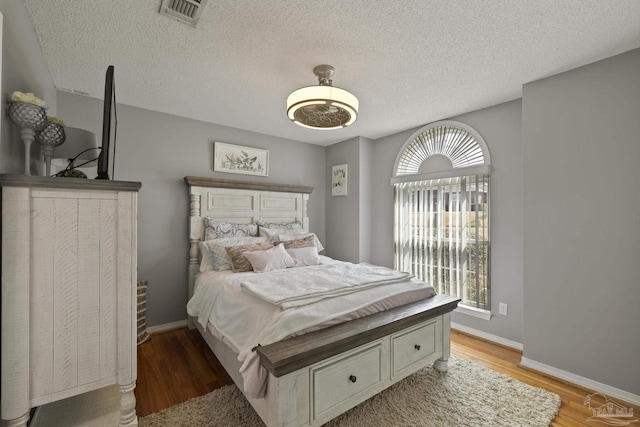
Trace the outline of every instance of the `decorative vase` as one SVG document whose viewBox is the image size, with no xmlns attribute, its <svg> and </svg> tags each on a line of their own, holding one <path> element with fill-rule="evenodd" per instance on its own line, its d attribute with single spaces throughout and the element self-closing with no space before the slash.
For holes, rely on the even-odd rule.
<svg viewBox="0 0 640 427">
<path fill-rule="evenodd" d="M 45 176 L 50 176 L 51 172 L 51 161 L 55 148 L 61 145 L 65 142 L 66 136 L 64 128 L 62 125 L 52 122 L 48 122 L 42 130 L 36 134 L 35 140 L 41 145 L 41 151 L 45 161 L 45 170 L 46 168 Z"/>
<path fill-rule="evenodd" d="M 36 131 L 42 130 L 47 125 L 47 116 L 44 108 L 34 104 L 27 103 L 16 101 L 11 101 L 8 106 L 7 113 L 11 122 L 21 128 L 21 137 L 25 146 L 25 164 L 24 175 L 30 175 L 30 150 L 31 144 L 34 140 Z"/>
</svg>

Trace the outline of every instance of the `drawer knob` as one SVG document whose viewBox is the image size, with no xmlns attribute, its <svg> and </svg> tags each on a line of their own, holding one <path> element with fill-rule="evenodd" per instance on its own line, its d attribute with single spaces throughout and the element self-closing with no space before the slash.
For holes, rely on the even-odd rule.
<svg viewBox="0 0 640 427">
<path fill-rule="evenodd" d="M 352 383 L 355 383 L 357 381 L 357 377 L 355 375 L 351 375 L 350 374 L 349 379 Z"/>
<path fill-rule="evenodd" d="M 421 346 L 417 344 L 413 347 L 418 351 L 419 351 L 421 347 Z"/>
</svg>

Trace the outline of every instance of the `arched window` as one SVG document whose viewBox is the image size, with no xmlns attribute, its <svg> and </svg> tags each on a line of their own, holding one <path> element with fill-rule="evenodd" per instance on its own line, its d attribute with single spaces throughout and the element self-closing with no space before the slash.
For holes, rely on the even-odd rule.
<svg viewBox="0 0 640 427">
<path fill-rule="evenodd" d="M 489 214 L 491 165 L 489 152 L 483 139 L 475 130 L 461 123 L 446 121 L 426 125 L 410 137 L 401 149 L 396 159 L 392 181 L 395 188 L 394 240 L 395 246 L 395 269 L 410 272 L 430 284 L 440 293 L 456 296 L 462 299 L 462 304 L 483 310 L 490 310 L 489 298 L 490 258 L 490 219 Z"/>
</svg>

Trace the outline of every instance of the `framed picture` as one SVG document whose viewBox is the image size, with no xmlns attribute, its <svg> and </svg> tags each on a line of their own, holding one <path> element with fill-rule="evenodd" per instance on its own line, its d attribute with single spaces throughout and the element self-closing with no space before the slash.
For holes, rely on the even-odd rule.
<svg viewBox="0 0 640 427">
<path fill-rule="evenodd" d="M 331 186 L 331 192 L 332 196 L 343 196 L 347 195 L 348 173 L 348 167 L 347 163 L 342 165 L 337 165 L 332 167 Z"/>
<path fill-rule="evenodd" d="M 269 152 L 266 150 L 218 142 L 214 142 L 214 171 L 264 176 L 268 176 L 268 170 Z"/>
</svg>

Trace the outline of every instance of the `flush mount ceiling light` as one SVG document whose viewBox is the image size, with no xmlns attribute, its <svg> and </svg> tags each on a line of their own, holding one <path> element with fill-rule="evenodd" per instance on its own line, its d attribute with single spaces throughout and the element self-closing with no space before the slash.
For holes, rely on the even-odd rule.
<svg viewBox="0 0 640 427">
<path fill-rule="evenodd" d="M 350 125 L 356 121 L 359 105 L 358 99 L 351 93 L 343 89 L 332 86 L 331 78 L 335 72 L 334 66 L 326 65 L 318 65 L 312 70 L 319 80 L 318 86 L 310 86 L 301 88 L 291 93 L 287 99 L 287 113 L 290 120 L 299 125 L 307 128 L 328 130 L 342 128 Z"/>
</svg>

